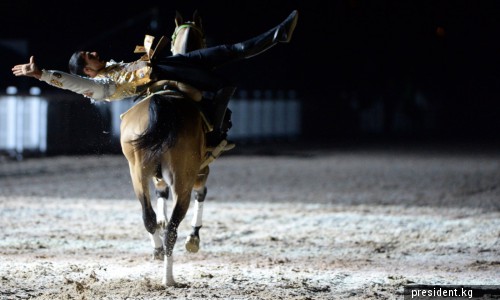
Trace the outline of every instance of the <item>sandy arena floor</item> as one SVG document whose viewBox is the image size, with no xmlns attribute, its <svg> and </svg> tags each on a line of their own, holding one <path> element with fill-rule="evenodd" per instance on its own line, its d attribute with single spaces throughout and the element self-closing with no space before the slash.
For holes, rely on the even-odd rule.
<svg viewBox="0 0 500 300">
<path fill-rule="evenodd" d="M 190 231 L 191 211 L 181 225 L 175 250 L 174 277 L 184 286 L 164 289 L 161 285 L 162 262 L 150 260 L 152 250 L 148 236 L 142 224 L 140 205 L 133 194 L 126 161 L 122 155 L 49 157 L 19 161 L 0 160 L 0 299 L 363 299 L 402 299 L 403 287 L 409 284 L 500 285 L 500 153 L 488 152 L 406 151 L 318 151 L 289 151 L 287 155 L 225 155 L 212 164 L 201 238 L 201 251 L 195 254 L 186 252 L 182 244 Z"/>
</svg>

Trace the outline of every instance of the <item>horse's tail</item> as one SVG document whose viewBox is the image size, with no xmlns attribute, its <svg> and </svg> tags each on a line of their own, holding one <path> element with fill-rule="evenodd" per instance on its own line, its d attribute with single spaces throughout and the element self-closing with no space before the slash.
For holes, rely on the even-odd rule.
<svg viewBox="0 0 500 300">
<path fill-rule="evenodd" d="M 135 148 L 145 151 L 144 156 L 144 161 L 153 161 L 158 159 L 163 151 L 173 147 L 176 143 L 181 121 L 175 105 L 174 99 L 170 97 L 156 95 L 151 97 L 149 107 L 149 121 L 148 126 L 145 131 L 132 141 Z"/>
</svg>

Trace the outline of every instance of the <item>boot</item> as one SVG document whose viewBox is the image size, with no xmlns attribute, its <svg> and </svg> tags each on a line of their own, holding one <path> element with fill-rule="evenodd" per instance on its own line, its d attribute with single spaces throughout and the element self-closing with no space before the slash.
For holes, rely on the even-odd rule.
<svg viewBox="0 0 500 300">
<path fill-rule="evenodd" d="M 213 131 L 207 134 L 207 142 L 209 148 L 216 147 L 220 145 L 222 141 L 226 141 L 223 151 L 227 151 L 233 149 L 235 146 L 235 144 L 226 140 L 228 128 L 222 128 L 228 126 L 224 126 L 226 112 L 228 103 L 235 91 L 237 87 L 226 87 L 219 90 L 214 97 L 214 101 L 213 127 L 214 127 Z"/>
<path fill-rule="evenodd" d="M 234 45 L 235 49 L 240 52 L 242 52 L 244 58 L 249 58 L 259 54 L 263 52 L 272 47 L 278 43 L 288 43 L 291 39 L 292 35 L 297 23 L 298 17 L 298 11 L 294 10 L 282 23 L 270 30 L 258 36 L 243 42 Z"/>
<path fill-rule="evenodd" d="M 214 125 L 213 123 L 215 129 L 219 129 L 222 128 L 223 123 L 229 101 L 236 91 L 236 87 L 229 86 L 231 87 L 226 87 L 222 88 L 216 92 L 213 102 L 214 104 L 214 112 L 213 119 Z"/>
<path fill-rule="evenodd" d="M 295 10 L 287 17 L 287 19 L 277 26 L 274 36 L 273 41 L 276 42 L 285 43 L 289 43 L 290 41 L 298 20 L 298 12 L 299 11 Z"/>
</svg>

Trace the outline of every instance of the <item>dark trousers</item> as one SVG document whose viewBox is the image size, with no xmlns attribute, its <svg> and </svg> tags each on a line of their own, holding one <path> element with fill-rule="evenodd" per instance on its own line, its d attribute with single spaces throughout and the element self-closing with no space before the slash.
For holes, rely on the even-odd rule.
<svg viewBox="0 0 500 300">
<path fill-rule="evenodd" d="M 154 73 L 158 79 L 164 79 L 175 80 L 187 83 L 197 88 L 202 90 L 215 92 L 224 87 L 235 85 L 213 72 L 217 68 L 240 60 L 254 56 L 262 52 L 275 45 L 274 37 L 277 27 L 268 31 L 255 37 L 239 43 L 233 44 L 227 44 L 206 48 L 200 49 L 183 54 L 179 54 L 172 56 L 160 56 L 154 63 Z"/>
<path fill-rule="evenodd" d="M 221 45 L 213 47 L 196 50 L 185 54 L 180 54 L 161 58 L 154 62 L 154 75 L 158 79 L 166 79 L 179 81 L 187 83 L 201 90 L 215 92 L 224 87 L 234 85 L 229 80 L 217 74 L 214 70 L 218 67 L 244 58 L 239 51 L 235 51 L 230 45 Z"/>
</svg>

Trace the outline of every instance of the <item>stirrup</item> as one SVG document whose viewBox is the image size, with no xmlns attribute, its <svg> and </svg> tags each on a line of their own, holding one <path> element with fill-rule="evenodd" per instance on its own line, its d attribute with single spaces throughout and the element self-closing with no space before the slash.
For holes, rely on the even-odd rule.
<svg viewBox="0 0 500 300">
<path fill-rule="evenodd" d="M 200 170 L 204 168 L 216 159 L 224 152 L 232 149 L 236 146 L 235 145 L 234 143 L 229 143 L 228 145 L 228 140 L 224 139 L 214 148 L 208 148 L 207 151 L 208 156 L 205 161 L 201 164 L 200 169 Z"/>
<path fill-rule="evenodd" d="M 236 144 L 227 140 L 226 141 L 227 143 L 224 148 L 223 151 L 224 152 L 234 149 L 236 146 Z"/>
<path fill-rule="evenodd" d="M 221 152 L 225 152 L 234 149 L 236 146 L 236 144 L 225 139 L 224 138 L 218 145 L 214 147 L 207 147 L 207 152 L 211 152 L 214 153 L 217 149 L 222 147 L 221 145 L 224 143 L 224 145 L 222 149 Z"/>
<path fill-rule="evenodd" d="M 226 152 L 224 151 L 228 151 L 233 149 L 237 146 L 233 143 L 228 143 L 225 147 L 223 151 Z"/>
</svg>

